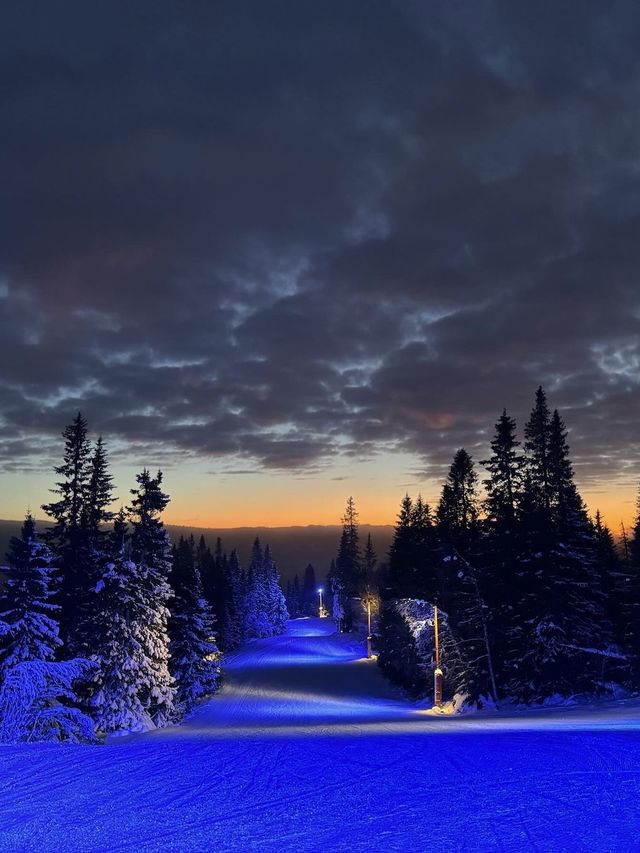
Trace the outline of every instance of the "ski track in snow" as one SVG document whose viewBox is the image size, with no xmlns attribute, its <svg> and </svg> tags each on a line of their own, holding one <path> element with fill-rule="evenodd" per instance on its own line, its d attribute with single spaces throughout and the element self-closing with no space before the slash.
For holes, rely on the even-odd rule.
<svg viewBox="0 0 640 853">
<path fill-rule="evenodd" d="M 286 636 L 253 642 L 228 658 L 223 689 L 178 726 L 143 735 L 113 738 L 104 746 L 29 745 L 0 747 L 0 850 L 68 853 L 102 851 L 363 851 L 572 851 L 640 851 L 640 701 L 604 703 L 590 708 L 557 708 L 519 714 L 483 714 L 446 718 L 424 714 L 424 705 L 409 702 L 384 681 L 374 662 L 362 660 L 363 646 L 349 636 L 333 636 L 331 620 L 305 619 L 290 622 Z"/>
</svg>

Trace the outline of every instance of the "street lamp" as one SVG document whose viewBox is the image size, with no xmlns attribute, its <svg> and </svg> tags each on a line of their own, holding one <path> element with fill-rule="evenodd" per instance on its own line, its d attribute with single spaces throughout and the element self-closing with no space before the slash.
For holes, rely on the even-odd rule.
<svg viewBox="0 0 640 853">
<path fill-rule="evenodd" d="M 433 622 L 434 632 L 435 658 L 434 681 L 434 706 L 439 709 L 442 705 L 443 679 L 443 673 L 440 667 L 440 653 L 439 632 L 438 607 L 434 606 L 433 610 L 434 614 L 434 618 Z"/>
<path fill-rule="evenodd" d="M 319 616 L 321 619 L 324 615 L 323 596 L 323 591 L 324 591 L 322 587 L 318 587 L 317 591 L 319 595 Z"/>
<path fill-rule="evenodd" d="M 373 640 L 371 627 L 372 607 L 377 603 L 370 592 L 366 592 L 366 597 L 364 596 L 360 599 L 364 608 L 365 608 L 367 615 L 367 658 L 369 659 L 373 657 L 372 650 L 372 640 Z"/>
<path fill-rule="evenodd" d="M 367 639 L 367 657 L 369 660 L 372 656 L 372 645 L 371 622 L 371 599 L 367 598 L 366 602 L 368 626 Z"/>
</svg>

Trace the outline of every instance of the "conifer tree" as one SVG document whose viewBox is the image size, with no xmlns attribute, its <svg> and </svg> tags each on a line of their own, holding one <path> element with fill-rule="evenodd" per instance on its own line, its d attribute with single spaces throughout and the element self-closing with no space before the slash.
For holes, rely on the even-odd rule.
<svg viewBox="0 0 640 853">
<path fill-rule="evenodd" d="M 115 514 L 108 508 L 113 502 L 113 479 L 109 471 L 106 449 L 102 436 L 98 436 L 89 464 L 88 478 L 82 506 L 81 521 L 82 526 L 94 541 L 99 541 L 101 537 L 106 537 L 106 532 L 102 526 L 112 521 Z"/>
<path fill-rule="evenodd" d="M 358 516 L 353 498 L 349 497 L 344 515 L 342 519 L 342 532 L 337 557 L 335 563 L 335 578 L 333 594 L 339 598 L 337 610 L 343 612 L 342 623 L 343 630 L 350 631 L 352 626 L 354 615 L 348 599 L 356 596 L 362 580 L 362 571 L 359 541 Z"/>
<path fill-rule="evenodd" d="M 526 475 L 532 502 L 536 507 L 548 511 L 550 506 L 549 473 L 549 436 L 551 424 L 549 411 L 544 390 L 541 385 L 536 391 L 535 404 L 525 428 Z"/>
<path fill-rule="evenodd" d="M 169 625 L 170 670 L 176 684 L 176 704 L 181 713 L 189 711 L 198 700 L 215 692 L 219 683 L 220 669 L 220 654 L 214 638 L 214 618 L 210 607 L 203 594 L 202 583 L 197 563 L 193 536 L 188 539 L 181 538 L 174 552 L 170 581 L 174 594 L 171 601 Z"/>
<path fill-rule="evenodd" d="M 623 563 L 624 579 L 622 583 L 621 598 L 621 641 L 624 649 L 631 658 L 634 675 L 634 685 L 636 689 L 640 681 L 640 490 L 639 488 L 636 508 L 636 515 L 627 548 L 627 558 Z"/>
<path fill-rule="evenodd" d="M 39 660 L 44 661 L 53 660 L 61 644 L 56 617 L 59 608 L 52 600 L 56 591 L 57 573 L 54 556 L 48 546 L 38 540 L 34 519 L 28 514 L 22 526 L 20 537 L 13 537 L 10 542 L 7 563 L 1 570 L 5 577 L 4 587 L 0 599 L 0 619 L 5 625 L 3 635 L 0 639 L 0 673 L 22 662 Z"/>
<path fill-rule="evenodd" d="M 417 568 L 415 564 L 414 520 L 412 499 L 407 493 L 402 501 L 395 528 L 392 542 L 389 553 L 389 563 L 388 586 L 384 591 L 385 598 L 400 598 L 415 595 L 415 575 Z"/>
<path fill-rule="evenodd" d="M 96 601 L 91 659 L 96 666 L 88 704 L 99 731 L 105 733 L 117 731 L 144 731 L 155 726 L 150 713 L 148 697 L 156 678 L 156 668 L 148 659 L 148 597 L 143 578 L 138 566 L 131 560 L 125 511 L 121 510 L 115 520 L 108 542 L 107 560 L 96 588 Z"/>
<path fill-rule="evenodd" d="M 244 602 L 245 626 L 245 637 L 250 638 L 261 638 L 270 636 L 271 630 L 268 613 L 269 603 L 263 550 L 259 537 L 256 537 L 253 544 L 251 557 L 246 580 L 247 585 Z"/>
<path fill-rule="evenodd" d="M 220 639 L 220 645 L 223 651 L 230 651 L 239 647 L 245 641 L 245 616 L 244 612 L 245 596 L 245 588 L 242 570 L 239 561 L 237 551 L 233 549 L 228 559 L 221 549 L 216 548 L 216 560 L 220 559 L 225 585 L 226 595 L 224 613 L 221 620 Z"/>
<path fill-rule="evenodd" d="M 588 649 L 601 650 L 610 643 L 610 630 L 604 619 L 603 603 L 598 574 L 595 537 L 583 504 L 575 486 L 564 424 L 557 411 L 550 415 L 543 389 L 539 387 L 531 416 L 525 428 L 526 467 L 521 503 L 521 536 L 516 585 L 517 594 L 513 602 L 507 645 L 511 668 L 511 690 L 522 699 L 541 698 L 552 694 L 569 695 L 577 691 L 593 692 L 602 661 Z"/>
<path fill-rule="evenodd" d="M 93 620 L 96 604 L 96 588 L 108 558 L 107 551 L 107 530 L 105 526 L 114 519 L 114 513 L 108 509 L 113 501 L 112 477 L 109 472 L 108 460 L 103 440 L 100 436 L 95 445 L 89 464 L 88 478 L 84 496 L 81 517 L 82 545 L 82 566 L 77 578 L 77 584 L 75 592 L 76 609 L 70 631 L 73 648 L 85 654 L 95 645 L 92 641 Z"/>
<path fill-rule="evenodd" d="M 93 742 L 95 738 L 92 721 L 76 707 L 78 700 L 75 682 L 88 678 L 92 669 L 88 660 L 80 658 L 57 662 L 54 657 L 62 645 L 55 616 L 60 608 L 52 602 L 56 583 L 53 553 L 38 538 L 33 518 L 28 514 L 19 536 L 11 539 L 7 566 L 2 567 L 5 583 L 0 600 L 0 741 L 11 743 L 44 740 L 80 742 Z"/>
<path fill-rule="evenodd" d="M 505 668 L 506 648 L 506 637 L 511 627 L 513 611 L 512 603 L 518 596 L 518 562 L 520 546 L 520 508 L 523 485 L 523 456 L 518 452 L 519 442 L 516 437 L 516 422 L 503 411 L 495 426 L 495 433 L 491 443 L 492 455 L 482 463 L 490 475 L 484 482 L 486 497 L 483 507 L 485 514 L 485 535 L 481 546 L 479 583 L 488 609 L 488 628 L 495 657 L 498 680 L 502 682 Z"/>
<path fill-rule="evenodd" d="M 270 546 L 267 544 L 264 555 L 264 564 L 267 581 L 268 607 L 268 614 L 270 625 L 271 635 L 276 635 L 284 633 L 289 616 L 284 595 L 282 591 L 279 574 L 271 553 Z"/>
<path fill-rule="evenodd" d="M 447 479 L 443 487 L 437 513 L 440 534 L 443 540 L 466 551 L 472 544 L 478 530 L 479 503 L 477 493 L 477 476 L 475 472 L 472 459 L 465 449 L 461 448 L 456 452 L 448 473 Z"/>
<path fill-rule="evenodd" d="M 484 482 L 487 497 L 484 503 L 484 507 L 487 518 L 503 532 L 511 531 L 515 527 L 517 519 L 518 500 L 522 487 L 522 470 L 523 458 L 518 451 L 520 443 L 516 437 L 516 421 L 508 415 L 505 409 L 495 426 L 495 435 L 491 442 L 492 456 L 481 463 L 489 472 L 490 476 Z"/>
<path fill-rule="evenodd" d="M 414 563 L 416 567 L 416 590 L 418 597 L 432 603 L 437 602 L 442 595 L 443 577 L 440 562 L 441 557 L 440 548 L 440 543 L 434 519 L 429 504 L 423 501 L 422 497 L 419 493 L 413 508 L 412 519 L 413 541 L 415 550 Z"/>
<path fill-rule="evenodd" d="M 60 498 L 42 506 L 45 513 L 54 520 L 54 525 L 45 532 L 44 539 L 52 548 L 58 558 L 61 578 L 60 589 L 60 610 L 61 631 L 64 638 L 73 647 L 75 622 L 85 591 L 86 564 L 90 561 L 87 552 L 87 533 L 85 523 L 85 504 L 91 471 L 90 456 L 91 450 L 87 435 L 88 429 L 86 420 L 79 412 L 75 419 L 63 430 L 64 446 L 63 463 L 53 469 L 60 478 L 52 490 Z"/>
<path fill-rule="evenodd" d="M 169 655 L 167 626 L 169 616 L 168 603 L 173 593 L 168 581 L 171 565 L 171 552 L 168 536 L 160 517 L 170 499 L 162 490 L 162 471 L 153 478 L 145 468 L 136 478 L 139 487 L 130 491 L 133 497 L 130 508 L 133 530 L 131 541 L 131 558 L 137 567 L 139 575 L 139 591 L 145 601 L 147 610 L 145 620 L 138 625 L 139 633 L 137 638 L 147 663 L 146 683 L 141 690 L 141 700 L 153 723 L 159 727 L 165 725 L 174 718 L 174 690 L 168 666 Z"/>
</svg>

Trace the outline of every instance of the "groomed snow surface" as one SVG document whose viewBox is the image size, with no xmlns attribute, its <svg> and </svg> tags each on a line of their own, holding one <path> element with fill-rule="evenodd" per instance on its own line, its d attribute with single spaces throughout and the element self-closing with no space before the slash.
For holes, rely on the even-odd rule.
<svg viewBox="0 0 640 853">
<path fill-rule="evenodd" d="M 384 681 L 374 662 L 362 659 L 363 647 L 348 636 L 334 634 L 331 620 L 305 619 L 289 622 L 286 636 L 253 641 L 227 661 L 224 688 L 180 726 L 142 735 L 113 738 L 103 747 L 34 745 L 0 747 L 0 850 L 5 851 L 325 851 L 632 851 L 640 849 L 640 704 L 635 701 L 507 715 L 433 716 L 406 700 Z"/>
</svg>

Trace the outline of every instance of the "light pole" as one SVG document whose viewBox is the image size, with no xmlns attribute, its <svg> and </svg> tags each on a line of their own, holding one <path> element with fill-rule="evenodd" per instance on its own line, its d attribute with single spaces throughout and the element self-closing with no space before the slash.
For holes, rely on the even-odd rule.
<svg viewBox="0 0 640 853">
<path fill-rule="evenodd" d="M 372 645 L 371 622 L 371 599 L 367 598 L 366 602 L 367 614 L 368 625 L 367 642 L 367 657 L 369 660 L 372 656 Z"/>
<path fill-rule="evenodd" d="M 434 605 L 434 634 L 435 656 L 434 685 L 434 706 L 440 708 L 442 704 L 443 672 L 440 667 L 439 625 L 438 622 L 438 607 Z"/>
<path fill-rule="evenodd" d="M 324 591 L 322 587 L 318 587 L 317 591 L 319 595 L 319 618 L 323 618 L 324 614 L 323 597 L 323 591 Z"/>
</svg>

